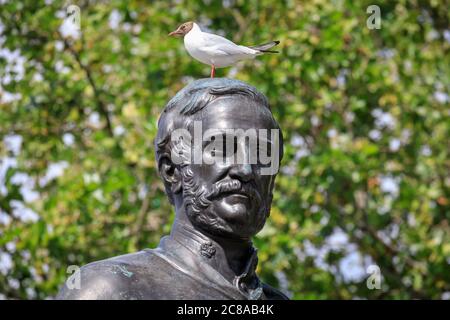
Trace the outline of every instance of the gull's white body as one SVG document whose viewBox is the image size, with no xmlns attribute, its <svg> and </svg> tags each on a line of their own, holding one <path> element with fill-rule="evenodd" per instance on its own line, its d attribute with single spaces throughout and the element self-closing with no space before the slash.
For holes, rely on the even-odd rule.
<svg viewBox="0 0 450 320">
<path fill-rule="evenodd" d="M 238 45 L 223 37 L 201 31 L 200 27 L 194 23 L 192 28 L 184 37 L 184 45 L 189 54 L 195 59 L 205 64 L 211 65 L 217 68 L 227 67 L 233 65 L 239 61 L 246 59 L 250 59 L 262 54 L 261 52 L 242 45 Z"/>
</svg>

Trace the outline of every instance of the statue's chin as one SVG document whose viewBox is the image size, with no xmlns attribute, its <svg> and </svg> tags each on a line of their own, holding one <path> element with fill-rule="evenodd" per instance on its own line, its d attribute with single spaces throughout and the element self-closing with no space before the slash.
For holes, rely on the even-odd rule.
<svg viewBox="0 0 450 320">
<path fill-rule="evenodd" d="M 194 214 L 192 211 L 188 210 L 188 216 L 194 226 L 212 235 L 228 238 L 236 239 L 237 238 L 247 239 L 252 237 L 261 230 L 265 222 L 265 215 L 260 212 L 258 213 L 250 211 L 247 203 L 229 201 L 230 199 L 224 198 L 217 201 L 199 214 Z"/>
<path fill-rule="evenodd" d="M 251 205 L 247 200 L 240 199 L 236 199 L 235 196 L 229 196 L 218 201 L 213 205 L 215 213 L 220 217 L 225 220 L 229 223 L 235 225 L 244 225 L 252 222 L 252 218 Z"/>
</svg>

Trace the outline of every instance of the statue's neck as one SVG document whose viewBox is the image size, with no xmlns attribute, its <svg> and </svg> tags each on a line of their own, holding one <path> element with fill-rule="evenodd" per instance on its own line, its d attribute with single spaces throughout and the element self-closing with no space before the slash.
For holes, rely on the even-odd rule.
<svg viewBox="0 0 450 320">
<path fill-rule="evenodd" d="M 237 277 L 248 271 L 252 259 L 256 259 L 256 253 L 250 240 L 234 239 L 230 239 L 211 235 L 204 231 L 194 227 L 186 216 L 181 217 L 178 214 L 172 229 L 170 237 L 181 243 L 193 252 L 204 257 L 203 261 L 207 263 L 231 282 Z"/>
</svg>

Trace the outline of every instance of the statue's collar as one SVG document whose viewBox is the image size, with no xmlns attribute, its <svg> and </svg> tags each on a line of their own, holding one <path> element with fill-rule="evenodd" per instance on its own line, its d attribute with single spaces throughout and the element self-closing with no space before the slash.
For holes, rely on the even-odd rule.
<svg viewBox="0 0 450 320">
<path fill-rule="evenodd" d="M 193 228 L 181 222 L 176 221 L 173 226 L 171 234 L 167 240 L 171 242 L 176 242 L 184 249 L 172 251 L 171 254 L 174 255 L 186 264 L 189 269 L 202 271 L 208 273 L 215 282 L 226 282 L 230 284 L 248 299 L 260 299 L 263 294 L 262 284 L 256 275 L 256 269 L 258 261 L 257 255 L 257 251 L 250 243 L 249 248 L 249 258 L 245 265 L 244 271 L 240 275 L 236 276 L 232 279 L 227 279 L 219 270 L 227 260 L 225 253 L 219 244 Z M 190 257 L 186 257 L 187 252 Z"/>
</svg>

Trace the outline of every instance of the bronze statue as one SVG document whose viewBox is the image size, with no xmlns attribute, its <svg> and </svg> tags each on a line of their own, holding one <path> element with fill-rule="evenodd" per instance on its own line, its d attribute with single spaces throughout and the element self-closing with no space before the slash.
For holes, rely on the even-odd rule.
<svg viewBox="0 0 450 320">
<path fill-rule="evenodd" d="M 251 240 L 263 227 L 270 212 L 274 182 L 283 149 L 281 131 L 270 110 L 267 98 L 253 87 L 240 81 L 220 78 L 197 80 L 177 93 L 165 107 L 158 122 L 158 132 L 155 144 L 158 167 L 168 196 L 176 211 L 176 217 L 170 235 L 163 237 L 158 247 L 91 263 L 81 268 L 80 289 L 71 289 L 64 285 L 57 298 L 62 299 L 234 299 L 238 300 L 287 299 L 285 295 L 260 281 L 255 272 L 258 259 Z M 271 162 L 264 161 L 262 151 L 269 151 Z M 244 139 L 236 136 L 236 132 L 248 134 Z M 195 132 L 200 126 L 203 134 Z M 251 138 L 251 132 L 258 134 Z M 263 134 L 268 130 L 273 134 Z"/>
</svg>

